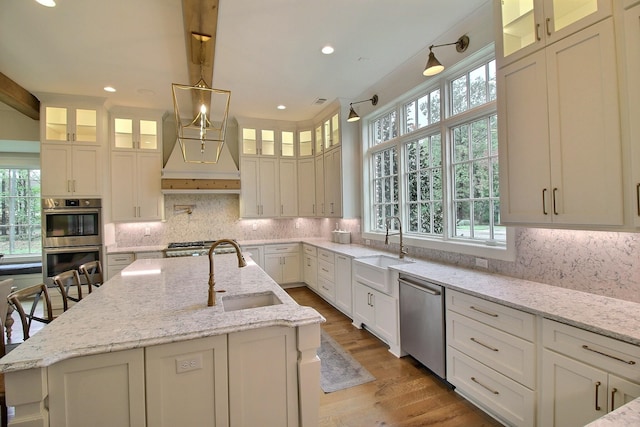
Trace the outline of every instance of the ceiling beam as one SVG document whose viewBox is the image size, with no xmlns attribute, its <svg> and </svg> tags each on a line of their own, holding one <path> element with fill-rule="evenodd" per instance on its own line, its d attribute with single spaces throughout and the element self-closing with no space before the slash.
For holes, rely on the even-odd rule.
<svg viewBox="0 0 640 427">
<path fill-rule="evenodd" d="M 202 77 L 210 88 L 212 85 L 214 58 L 215 50 L 219 0 L 182 0 L 187 58 L 187 61 L 190 79 L 189 84 L 195 85 Z M 212 37 L 207 41 L 201 43 L 200 40 L 193 37 L 193 33 Z M 201 47 L 205 50 L 200 51 Z"/>
<path fill-rule="evenodd" d="M 32 94 L 5 75 L 0 72 L 0 101 L 6 104 L 29 117 L 35 120 L 39 120 L 40 116 L 40 101 Z"/>
</svg>

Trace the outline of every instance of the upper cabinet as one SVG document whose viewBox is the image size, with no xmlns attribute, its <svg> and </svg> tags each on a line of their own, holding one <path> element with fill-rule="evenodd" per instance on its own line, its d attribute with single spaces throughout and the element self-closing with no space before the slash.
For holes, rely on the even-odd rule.
<svg viewBox="0 0 640 427">
<path fill-rule="evenodd" d="M 496 21 L 499 26 L 500 32 L 496 38 L 496 56 L 499 66 L 512 62 L 529 54 L 549 44 L 559 40 L 611 15 L 612 11 L 611 0 L 495 0 Z"/>
<path fill-rule="evenodd" d="M 340 117 L 338 112 L 333 115 L 329 118 L 324 121 L 323 126 L 324 150 L 326 151 L 336 146 L 340 145 L 341 141 L 340 134 Z"/>
<path fill-rule="evenodd" d="M 241 127 L 241 154 L 244 156 L 265 156 L 274 157 L 278 155 L 276 143 L 276 131 L 273 129 L 261 129 L 245 127 Z"/>
<path fill-rule="evenodd" d="M 104 156 L 104 149 L 106 137 L 105 115 L 102 100 L 89 98 L 60 95 L 44 94 L 41 106 L 41 166 L 42 184 L 41 193 L 43 197 L 103 197 L 103 164 L 106 160 Z"/>
<path fill-rule="evenodd" d="M 557 224 L 570 227 L 599 228 L 618 227 L 623 225 L 623 183 L 618 88 L 614 26 L 611 18 L 587 28 L 505 67 L 498 70 L 498 111 L 500 167 L 501 221 L 506 224 Z"/>
<path fill-rule="evenodd" d="M 102 130 L 99 116 L 102 112 L 97 108 L 68 106 L 56 103 L 43 106 L 43 122 L 42 136 L 43 142 L 72 142 L 79 143 L 100 144 L 99 136 Z"/>
<path fill-rule="evenodd" d="M 298 158 L 312 157 L 314 154 L 314 144 L 312 136 L 312 130 L 299 130 L 298 133 L 298 140 L 297 144 L 298 148 Z"/>
<path fill-rule="evenodd" d="M 284 158 L 295 158 L 296 156 L 295 145 L 296 147 L 295 140 L 295 131 L 285 130 L 287 131 L 280 131 L 280 156 Z"/>
<path fill-rule="evenodd" d="M 111 146 L 112 150 L 122 150 L 161 151 L 162 143 L 162 133 L 161 135 L 163 113 L 159 111 L 136 110 L 124 109 L 113 109 L 110 113 L 110 130 Z"/>
<path fill-rule="evenodd" d="M 637 47 L 640 43 L 640 4 L 637 4 L 624 12 L 625 45 L 626 75 L 627 90 L 622 92 L 626 96 L 627 114 L 624 119 L 627 119 L 631 149 L 631 180 L 628 191 L 631 208 L 630 212 L 635 227 L 640 227 L 640 120 L 640 82 L 638 78 L 640 74 L 640 51 Z"/>
</svg>

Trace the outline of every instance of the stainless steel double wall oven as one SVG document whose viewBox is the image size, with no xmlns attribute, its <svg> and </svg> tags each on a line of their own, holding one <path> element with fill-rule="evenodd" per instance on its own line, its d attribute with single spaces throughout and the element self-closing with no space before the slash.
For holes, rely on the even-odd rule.
<svg viewBox="0 0 640 427">
<path fill-rule="evenodd" d="M 45 283 L 52 284 L 51 278 L 61 272 L 77 268 L 84 263 L 95 260 L 102 260 L 102 246 L 103 242 L 102 229 L 102 214 L 101 199 L 42 199 L 43 273 Z"/>
</svg>

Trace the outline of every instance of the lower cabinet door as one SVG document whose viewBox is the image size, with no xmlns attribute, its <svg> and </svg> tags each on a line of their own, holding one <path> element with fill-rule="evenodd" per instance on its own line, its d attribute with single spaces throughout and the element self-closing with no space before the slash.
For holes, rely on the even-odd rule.
<svg viewBox="0 0 640 427">
<path fill-rule="evenodd" d="M 129 350 L 67 359 L 48 367 L 49 397 L 49 426 L 54 427 L 119 426 L 128 427 L 145 427 L 145 384 L 144 349 Z"/>
<path fill-rule="evenodd" d="M 607 373 L 576 360 L 545 349 L 542 358 L 542 417 L 540 425 L 562 427 L 583 426 L 607 413 Z"/>
<path fill-rule="evenodd" d="M 230 427 L 263 426 L 294 427 L 298 425 L 299 414 L 298 407 L 298 381 L 297 368 L 296 329 L 284 327 L 272 327 L 229 334 L 229 379 Z"/>
<path fill-rule="evenodd" d="M 359 283 L 355 283 L 353 289 L 354 294 L 353 313 L 353 322 L 356 327 L 361 327 L 362 324 L 372 327 L 374 323 L 374 310 L 372 302 L 372 290 L 369 288 Z"/>
<path fill-rule="evenodd" d="M 227 349 L 227 335 L 222 335 L 194 340 L 178 342 L 147 347 L 146 354 L 147 427 L 194 426 L 204 427 L 229 426 L 228 402 Z"/>
</svg>

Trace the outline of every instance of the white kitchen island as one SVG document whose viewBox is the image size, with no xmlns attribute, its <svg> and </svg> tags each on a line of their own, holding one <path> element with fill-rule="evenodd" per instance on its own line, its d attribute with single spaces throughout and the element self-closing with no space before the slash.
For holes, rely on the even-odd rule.
<svg viewBox="0 0 640 427">
<path fill-rule="evenodd" d="M 238 268 L 235 254 L 215 255 L 216 306 L 207 307 L 208 258 L 200 257 L 140 260 L 128 267 L 6 356 L 0 360 L 0 371 L 4 372 L 8 405 L 16 407 L 11 426 L 187 426 L 316 426 L 318 422 L 320 362 L 315 353 L 320 344 L 320 324 L 325 319 L 312 308 L 299 306 L 251 260 L 245 268 Z M 262 305 L 281 303 L 246 309 L 245 305 Z"/>
</svg>

